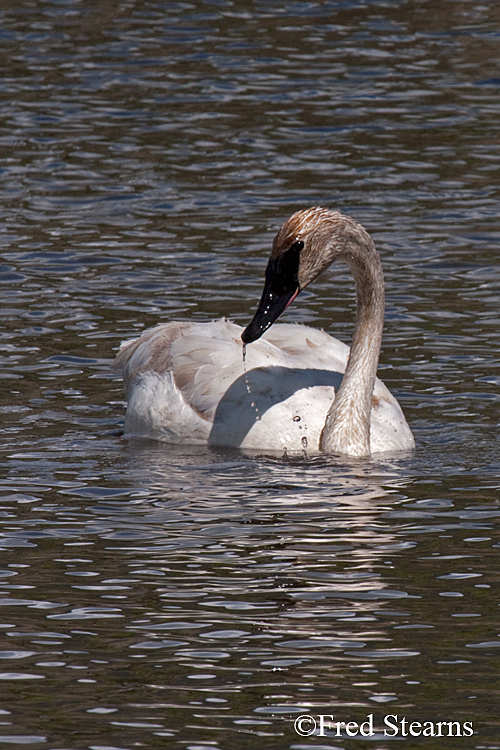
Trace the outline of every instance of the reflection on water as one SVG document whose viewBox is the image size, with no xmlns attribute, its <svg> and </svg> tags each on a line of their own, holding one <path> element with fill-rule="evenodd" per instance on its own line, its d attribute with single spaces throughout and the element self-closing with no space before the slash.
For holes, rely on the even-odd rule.
<svg viewBox="0 0 500 750">
<path fill-rule="evenodd" d="M 332 714 L 340 721 L 363 721 L 371 712 L 378 727 L 387 713 L 422 721 L 472 721 L 476 734 L 459 746 L 496 748 L 498 609 L 494 596 L 498 551 L 498 246 L 499 10 L 495 4 L 366 3 L 190 2 L 34 2 L 0 9 L 2 44 L 0 321 L 1 541 L 0 742 L 43 748 L 162 747 L 172 741 L 185 749 L 352 747 L 346 736 L 300 737 L 292 727 L 296 714 Z M 383 258 L 387 292 L 387 319 L 379 374 L 401 402 L 418 442 L 414 455 L 359 462 L 316 456 L 284 460 L 271 456 L 122 440 L 123 393 L 111 362 L 120 341 L 167 319 L 206 320 L 223 315 L 247 324 L 260 294 L 264 265 L 276 226 L 296 209 L 319 203 L 350 213 L 371 231 Z M 302 296 L 286 316 L 350 340 L 355 304 L 350 274 L 339 265 Z M 429 748 L 442 748 L 439 737 L 420 740 Z M 387 748 L 384 738 L 373 738 L 374 747 Z"/>
</svg>

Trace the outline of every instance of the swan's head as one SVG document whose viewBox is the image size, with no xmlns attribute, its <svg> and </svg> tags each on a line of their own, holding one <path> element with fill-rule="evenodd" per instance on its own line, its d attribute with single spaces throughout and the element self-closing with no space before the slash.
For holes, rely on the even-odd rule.
<svg viewBox="0 0 500 750">
<path fill-rule="evenodd" d="M 243 332 L 241 338 L 245 344 L 255 341 L 269 328 L 302 290 L 325 270 L 332 262 L 346 253 L 349 241 L 356 230 L 364 231 L 358 224 L 340 213 L 324 208 L 317 207 L 296 212 L 282 226 L 274 239 L 273 246 L 266 270 L 264 290 L 255 316 Z"/>
</svg>

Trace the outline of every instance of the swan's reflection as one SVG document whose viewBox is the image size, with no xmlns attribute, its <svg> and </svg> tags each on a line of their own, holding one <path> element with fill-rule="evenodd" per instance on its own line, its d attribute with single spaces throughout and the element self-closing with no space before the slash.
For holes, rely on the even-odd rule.
<svg viewBox="0 0 500 750">
<path fill-rule="evenodd" d="M 393 526 L 385 519 L 389 510 L 407 501 L 401 491 L 406 482 L 397 459 L 377 463 L 365 460 L 336 461 L 330 457 L 287 460 L 249 456 L 233 451 L 177 448 L 169 449 L 150 441 L 129 441 L 128 446 L 129 478 L 138 489 L 131 503 L 144 522 L 154 527 L 153 537 L 145 542 L 143 549 L 151 564 L 162 565 L 173 557 L 184 565 L 202 565 L 210 578 L 223 559 L 227 568 L 255 594 L 259 590 L 284 594 L 293 602 L 313 596 L 346 598 L 358 601 L 371 601 L 385 597 L 384 591 L 392 589 L 392 584 L 384 578 L 382 560 L 395 551 L 404 549 L 409 543 L 398 539 Z M 228 583 L 217 574 L 216 591 L 225 596 Z"/>
</svg>

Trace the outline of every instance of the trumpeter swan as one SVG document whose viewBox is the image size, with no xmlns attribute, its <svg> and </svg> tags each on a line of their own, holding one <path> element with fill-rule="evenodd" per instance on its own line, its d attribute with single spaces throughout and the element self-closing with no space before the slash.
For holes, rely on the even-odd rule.
<svg viewBox="0 0 500 750">
<path fill-rule="evenodd" d="M 264 291 L 254 318 L 245 329 L 224 319 L 207 323 L 173 322 L 157 325 L 132 341 L 123 343 L 115 362 L 122 368 L 128 402 L 125 425 L 126 434 L 176 443 L 228 446 L 265 451 L 316 451 L 362 457 L 379 452 L 410 450 L 415 442 L 399 404 L 376 376 L 384 317 L 384 287 L 381 261 L 370 237 L 360 224 L 340 213 L 317 207 L 297 212 L 278 230 L 266 271 Z M 351 349 L 326 333 L 298 324 L 272 324 L 301 291 L 337 259 L 346 262 L 354 277 L 357 296 L 357 313 Z M 242 341 L 246 349 L 246 362 L 242 356 Z"/>
</svg>

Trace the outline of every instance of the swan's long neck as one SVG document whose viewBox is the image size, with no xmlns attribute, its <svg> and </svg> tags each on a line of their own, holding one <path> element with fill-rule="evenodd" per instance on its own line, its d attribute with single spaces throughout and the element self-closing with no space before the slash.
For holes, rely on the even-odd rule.
<svg viewBox="0 0 500 750">
<path fill-rule="evenodd" d="M 363 232 L 361 244 L 359 234 L 356 242 L 348 243 L 342 257 L 349 264 L 355 280 L 357 296 L 357 311 L 354 334 L 349 359 L 342 382 L 328 413 L 321 437 L 320 446 L 322 451 L 362 457 L 370 455 L 370 419 L 373 393 L 381 345 L 384 314 L 384 293 L 383 274 L 379 256 L 369 235 Z"/>
</svg>

